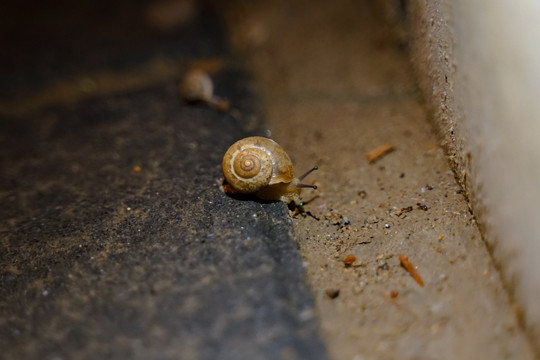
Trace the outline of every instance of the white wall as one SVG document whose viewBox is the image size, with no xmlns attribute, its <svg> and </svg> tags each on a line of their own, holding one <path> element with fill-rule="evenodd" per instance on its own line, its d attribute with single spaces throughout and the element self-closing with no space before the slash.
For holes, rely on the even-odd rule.
<svg viewBox="0 0 540 360">
<path fill-rule="evenodd" d="M 462 130 L 466 136 L 465 149 L 471 153 L 471 191 L 478 202 L 477 207 L 486 230 L 486 240 L 493 245 L 496 259 L 502 265 L 506 278 L 515 291 L 516 298 L 524 307 L 527 323 L 535 329 L 537 340 L 540 345 L 540 0 L 455 0 L 451 14 L 455 41 L 453 45 L 456 66 L 455 89 L 456 99 L 463 111 Z"/>
</svg>

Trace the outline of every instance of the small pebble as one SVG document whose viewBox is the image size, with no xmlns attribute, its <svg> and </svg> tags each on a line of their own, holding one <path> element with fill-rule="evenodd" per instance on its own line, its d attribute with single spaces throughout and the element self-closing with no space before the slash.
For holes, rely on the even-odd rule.
<svg viewBox="0 0 540 360">
<path fill-rule="evenodd" d="M 345 257 L 344 262 L 345 267 L 349 267 L 356 261 L 356 257 L 354 255 L 350 254 Z"/>
<path fill-rule="evenodd" d="M 327 289 L 325 292 L 325 293 L 330 299 L 334 299 L 338 297 L 340 292 L 340 290 L 338 289 Z"/>
</svg>

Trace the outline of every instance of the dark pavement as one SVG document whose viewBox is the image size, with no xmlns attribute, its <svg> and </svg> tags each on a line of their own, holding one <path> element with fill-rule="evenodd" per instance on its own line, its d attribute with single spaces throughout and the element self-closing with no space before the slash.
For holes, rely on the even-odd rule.
<svg viewBox="0 0 540 360">
<path fill-rule="evenodd" d="M 24 2 L 7 6 L 0 16 L 2 49 L 11 49 L 0 54 L 0 255 L 0 339 L 3 359 L 326 359 L 325 350 L 318 333 L 313 304 L 285 204 L 232 199 L 220 190 L 221 157 L 230 144 L 246 135 L 261 134 L 264 126 L 247 76 L 228 49 L 226 37 L 219 18 L 208 5 L 198 5 L 189 19 L 167 31 L 150 26 L 144 21 L 149 3 L 142 1 L 91 1 L 76 3 L 57 1 L 46 4 Z M 216 58 L 225 59 L 222 69 L 212 74 L 218 94 L 229 99 L 240 115 L 231 116 L 200 104 L 188 105 L 178 100 L 178 76 L 163 80 L 142 78 L 137 87 L 121 84 L 112 92 L 82 87 L 82 95 L 61 93 L 55 83 L 75 84 L 98 73 L 115 81 L 115 74 L 142 68 L 159 58 L 178 64 L 178 74 L 188 62 Z M 247 129 L 242 119 L 255 119 Z"/>
</svg>

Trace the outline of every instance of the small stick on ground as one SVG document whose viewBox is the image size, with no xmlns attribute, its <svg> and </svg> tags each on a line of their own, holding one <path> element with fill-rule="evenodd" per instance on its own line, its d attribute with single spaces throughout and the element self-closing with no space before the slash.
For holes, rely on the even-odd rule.
<svg viewBox="0 0 540 360">
<path fill-rule="evenodd" d="M 371 163 L 392 150 L 393 150 L 394 146 L 391 144 L 386 144 L 378 147 L 366 153 L 366 157 L 367 157 L 370 163 Z"/>
<path fill-rule="evenodd" d="M 414 278 L 418 284 L 422 287 L 424 286 L 423 280 L 417 272 L 413 265 L 409 262 L 408 257 L 407 255 L 403 254 L 402 253 L 399 257 L 402 266 L 409 272 L 410 276 Z"/>
</svg>

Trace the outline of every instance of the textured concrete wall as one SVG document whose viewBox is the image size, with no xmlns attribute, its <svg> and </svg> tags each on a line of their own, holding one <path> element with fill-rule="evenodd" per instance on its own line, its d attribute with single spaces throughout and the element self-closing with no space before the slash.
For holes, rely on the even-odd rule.
<svg viewBox="0 0 540 360">
<path fill-rule="evenodd" d="M 391 0 L 386 3 L 391 16 L 409 41 L 413 63 L 417 71 L 421 90 L 432 113 L 434 122 L 457 178 L 466 191 L 488 244 L 523 314 L 525 322 L 536 345 L 540 344 L 540 303 L 536 295 L 540 292 L 540 267 L 536 264 L 540 259 L 540 223 L 536 207 L 540 200 L 540 143 L 537 138 L 540 133 L 540 102 L 535 98 L 540 89 L 540 49 L 540 4 L 532 1 L 471 0 L 415 0 L 405 1 Z"/>
</svg>

